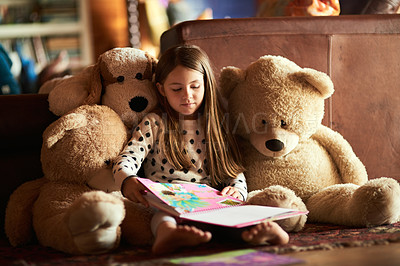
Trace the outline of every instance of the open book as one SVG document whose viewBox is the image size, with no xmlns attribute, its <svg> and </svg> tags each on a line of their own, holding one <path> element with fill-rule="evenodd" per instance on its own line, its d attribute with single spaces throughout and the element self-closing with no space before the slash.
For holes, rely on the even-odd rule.
<svg viewBox="0 0 400 266">
<path fill-rule="evenodd" d="M 256 224 L 266 220 L 278 220 L 309 213 L 296 210 L 282 208 L 252 205 L 247 205 L 242 201 L 227 195 L 221 195 L 219 191 L 211 187 L 204 184 L 194 184 L 184 183 L 180 184 L 164 183 L 157 183 L 145 178 L 137 178 L 148 190 L 144 197 L 148 200 L 149 204 L 165 212 L 182 219 L 187 220 L 223 226 L 239 228 Z"/>
</svg>

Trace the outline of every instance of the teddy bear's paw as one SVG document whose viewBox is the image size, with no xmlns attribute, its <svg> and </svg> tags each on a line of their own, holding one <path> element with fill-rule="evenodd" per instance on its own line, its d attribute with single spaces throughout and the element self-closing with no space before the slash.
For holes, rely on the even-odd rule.
<svg viewBox="0 0 400 266">
<path fill-rule="evenodd" d="M 82 253 L 91 254 L 95 254 L 107 252 L 117 247 L 119 244 L 121 232 L 120 231 L 120 225 L 125 215 L 125 210 L 122 202 L 106 194 L 111 199 L 110 201 L 97 199 L 95 200 L 87 196 L 86 200 L 91 199 L 80 204 L 74 204 L 73 209 L 67 217 L 67 223 L 75 244 Z"/>
<path fill-rule="evenodd" d="M 354 192 L 353 199 L 353 204 L 354 208 L 361 208 L 361 213 L 365 221 L 365 226 L 373 226 L 398 222 L 400 218 L 400 186 L 397 180 L 384 177 L 370 180 L 364 185 L 359 188 Z"/>
<path fill-rule="evenodd" d="M 249 193 L 249 197 L 247 203 L 256 205 L 260 205 L 277 207 L 281 207 L 295 209 L 299 209 L 298 203 L 299 199 L 292 190 L 282 186 L 277 185 L 271 186 L 266 188 L 262 190 L 253 191 Z M 302 203 L 301 199 L 300 200 Z"/>
<path fill-rule="evenodd" d="M 304 211 L 308 210 L 307 209 L 303 201 L 291 190 L 281 186 L 278 185 L 265 188 L 264 190 L 254 191 L 249 194 L 249 198 L 247 201 L 248 204 L 258 205 L 287 208 Z M 297 216 L 282 220 L 276 221 L 284 230 L 288 232 L 297 231 L 301 230 L 306 222 L 308 216 L 304 215 L 299 215 L 301 216 Z"/>
</svg>

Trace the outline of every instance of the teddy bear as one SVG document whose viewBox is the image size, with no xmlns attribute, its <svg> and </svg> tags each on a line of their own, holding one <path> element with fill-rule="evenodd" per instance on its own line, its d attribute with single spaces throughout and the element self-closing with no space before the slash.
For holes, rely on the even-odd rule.
<svg viewBox="0 0 400 266">
<path fill-rule="evenodd" d="M 139 49 L 127 47 L 122 47 L 109 50 L 100 55 L 96 63 L 85 68 L 80 72 L 74 75 L 70 75 L 49 80 L 43 84 L 39 90 L 40 94 L 48 94 L 49 108 L 55 115 L 60 116 L 83 104 L 100 104 L 108 106 L 119 114 L 126 126 L 131 129 L 137 125 L 146 114 L 158 104 L 157 97 L 153 88 L 152 79 L 157 62 L 157 60 L 146 52 Z"/>
<path fill-rule="evenodd" d="M 249 192 L 248 203 L 291 208 L 310 211 L 308 215 L 283 220 L 281 225 L 288 231 L 297 231 L 302 229 L 306 221 L 328 223 L 350 226 L 372 226 L 397 222 L 400 218 L 400 185 L 395 179 L 384 177 L 368 180 L 366 168 L 354 152 L 351 146 L 341 134 L 323 125 L 322 121 L 324 113 L 324 100 L 330 97 L 334 91 L 333 82 L 327 74 L 310 68 L 302 68 L 288 59 L 280 56 L 264 55 L 244 69 L 231 66 L 222 68 L 219 81 L 221 92 L 227 100 L 230 127 L 237 136 L 242 155 Z"/>
<path fill-rule="evenodd" d="M 118 114 L 109 107 L 102 105 L 82 105 L 67 113 L 47 127 L 43 134 L 43 143 L 41 153 L 41 160 L 44 177 L 24 183 L 15 190 L 10 197 L 6 210 L 5 231 L 10 243 L 14 246 L 26 244 L 35 237 L 41 245 L 47 246 L 70 254 L 95 254 L 107 252 L 118 247 L 122 238 L 135 245 L 150 245 L 153 239 L 149 224 L 152 214 L 152 210 L 124 198 L 114 184 L 111 167 L 114 159 L 120 153 L 128 138 L 128 132 L 126 127 Z"/>
</svg>

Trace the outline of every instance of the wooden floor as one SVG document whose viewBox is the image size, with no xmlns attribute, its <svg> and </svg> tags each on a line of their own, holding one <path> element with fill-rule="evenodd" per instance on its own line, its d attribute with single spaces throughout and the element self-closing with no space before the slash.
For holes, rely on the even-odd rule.
<svg viewBox="0 0 400 266">
<path fill-rule="evenodd" d="M 306 262 L 302 265 L 316 265 L 321 266 L 334 265 L 345 266 L 349 265 L 362 266 L 400 266 L 400 243 L 392 243 L 388 245 L 376 245 L 369 247 L 352 247 L 348 248 L 318 251 L 312 251 L 293 253 L 288 254 L 287 256 L 300 259 Z"/>
</svg>

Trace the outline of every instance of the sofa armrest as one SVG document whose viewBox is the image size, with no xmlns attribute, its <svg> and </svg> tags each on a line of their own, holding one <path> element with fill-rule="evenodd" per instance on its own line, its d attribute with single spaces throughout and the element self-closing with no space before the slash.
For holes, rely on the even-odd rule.
<svg viewBox="0 0 400 266">
<path fill-rule="evenodd" d="M 4 223 L 4 215 L 7 202 L 10 195 L 19 185 L 25 182 L 42 176 L 40 157 L 40 153 L 42 142 L 42 133 L 47 126 L 57 118 L 57 117 L 50 112 L 48 106 L 47 95 L 31 94 L 33 95 L 22 95 L 0 96 L 0 174 L 1 178 L 0 193 L 0 225 L 3 233 Z"/>
</svg>

